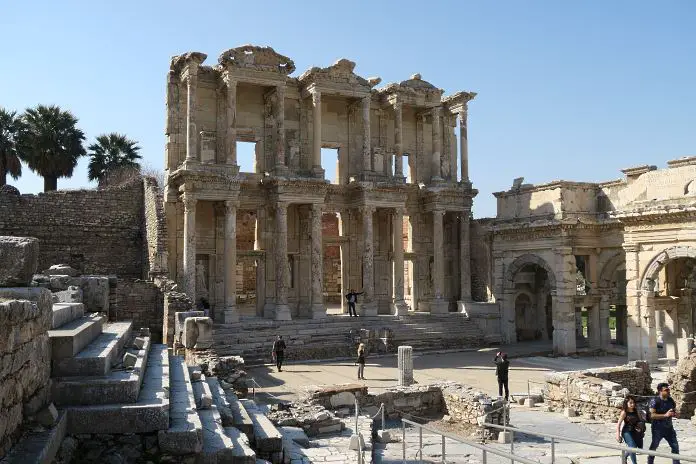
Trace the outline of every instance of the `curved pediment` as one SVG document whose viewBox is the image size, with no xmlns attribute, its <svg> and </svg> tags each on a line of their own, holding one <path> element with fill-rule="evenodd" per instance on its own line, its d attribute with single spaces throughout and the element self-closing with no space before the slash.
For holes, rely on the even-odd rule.
<svg viewBox="0 0 696 464">
<path fill-rule="evenodd" d="M 364 87 L 367 92 L 381 80 L 378 78 L 374 78 L 366 79 L 354 73 L 356 62 L 343 58 L 337 61 L 331 66 L 323 68 L 317 67 L 313 67 L 302 74 L 299 79 L 301 83 L 306 84 L 326 82 L 341 83 L 360 86 Z"/>
<path fill-rule="evenodd" d="M 170 70 L 175 72 L 179 72 L 189 63 L 194 63 L 198 65 L 202 64 L 205 60 L 207 58 L 207 54 L 199 52 L 188 52 L 183 54 L 172 57 L 170 63 Z"/>
<path fill-rule="evenodd" d="M 276 52 L 273 48 L 250 45 L 245 45 L 227 50 L 220 55 L 218 61 L 221 66 L 225 67 L 229 66 L 234 67 L 245 68 L 259 71 L 280 73 L 278 74 L 288 75 L 296 70 L 293 60 Z"/>
<path fill-rule="evenodd" d="M 420 74 L 414 74 L 407 80 L 402 81 L 398 83 L 392 83 L 379 90 L 382 94 L 390 94 L 397 93 L 422 95 L 439 100 L 444 91 L 438 88 L 429 82 L 422 79 Z"/>
</svg>

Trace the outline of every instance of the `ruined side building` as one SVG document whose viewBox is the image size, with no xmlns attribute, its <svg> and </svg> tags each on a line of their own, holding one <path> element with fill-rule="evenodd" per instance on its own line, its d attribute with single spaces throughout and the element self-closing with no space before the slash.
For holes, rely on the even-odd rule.
<svg viewBox="0 0 696 464">
<path fill-rule="evenodd" d="M 327 68 L 312 67 L 297 78 L 289 75 L 296 69 L 292 60 L 267 47 L 243 46 L 223 52 L 214 66 L 203 65 L 207 55 L 195 52 L 173 57 L 168 77 L 165 209 L 168 229 L 168 267 L 171 275 L 195 301 L 208 301 L 217 322 L 235 322 L 241 313 L 278 320 L 325 317 L 328 286 L 341 287 L 332 292 L 339 298 L 351 289 L 365 292 L 359 299 L 363 315 L 400 314 L 409 309 L 441 313 L 455 310 L 471 298 L 470 247 L 469 235 L 471 202 L 476 193 L 469 179 L 466 132 L 467 104 L 476 94 L 462 91 L 443 99 L 443 91 L 416 75 L 407 80 L 377 88 L 380 78 L 366 79 L 354 73 L 355 63 L 343 58 Z M 241 141 L 255 144 L 253 171 L 241 172 L 236 149 Z M 337 150 L 336 183 L 326 181 L 321 152 L 325 148 Z M 324 271 L 331 259 L 338 264 L 340 283 L 324 281 Z M 333 235 L 322 233 L 337 217 L 339 232 Z M 458 119 L 462 137 L 457 141 L 454 129 Z"/>
</svg>

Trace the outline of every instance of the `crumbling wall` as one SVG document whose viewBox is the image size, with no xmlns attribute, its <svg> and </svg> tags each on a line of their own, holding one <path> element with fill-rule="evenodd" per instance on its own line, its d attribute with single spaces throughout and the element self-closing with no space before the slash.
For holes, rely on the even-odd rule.
<svg viewBox="0 0 696 464">
<path fill-rule="evenodd" d="M 144 220 L 145 245 L 144 250 L 144 273 L 143 278 L 149 279 L 156 275 L 166 275 L 168 258 L 167 249 L 167 237 L 166 220 L 163 201 L 163 195 L 157 184 L 157 180 L 150 177 L 143 178 Z"/>
<path fill-rule="evenodd" d="M 160 288 L 153 282 L 145 281 L 137 279 L 118 279 L 116 290 L 118 305 L 118 309 L 117 320 L 132 320 L 134 327 L 139 328 L 144 327 L 148 327 L 152 335 L 153 343 L 160 343 L 162 339 L 163 323 L 163 306 L 164 296 Z"/>
<path fill-rule="evenodd" d="M 190 298 L 185 293 L 174 291 L 164 291 L 163 295 L 162 336 L 163 343 L 164 343 L 171 347 L 173 346 L 175 337 L 175 317 L 177 312 L 185 312 L 193 310 L 193 304 Z"/>
<path fill-rule="evenodd" d="M 144 218 L 143 209 L 143 183 L 139 178 L 120 186 L 102 190 L 57 191 L 35 195 L 15 195 L 0 193 L 0 235 L 37 237 L 41 243 L 38 261 L 38 269 L 45 269 L 56 263 L 65 263 L 85 274 L 117 275 L 121 277 L 142 278 L 143 274 Z"/>
<path fill-rule="evenodd" d="M 679 359 L 675 370 L 669 374 L 668 381 L 671 386 L 671 396 L 675 399 L 677 406 L 677 411 L 682 418 L 691 418 L 696 417 L 694 414 L 696 406 L 696 352 L 693 352 L 688 355 Z"/>
</svg>

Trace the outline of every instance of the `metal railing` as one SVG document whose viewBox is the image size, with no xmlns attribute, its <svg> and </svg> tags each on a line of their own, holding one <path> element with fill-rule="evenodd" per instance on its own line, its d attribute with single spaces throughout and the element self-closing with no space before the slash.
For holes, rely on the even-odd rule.
<svg viewBox="0 0 696 464">
<path fill-rule="evenodd" d="M 600 443 L 596 441 L 592 441 L 551 434 L 542 433 L 525 429 L 509 426 L 503 426 L 496 424 L 488 423 L 484 423 L 483 426 L 500 430 L 511 433 L 510 442 L 510 452 L 514 453 L 514 433 L 534 436 L 549 439 L 551 443 L 551 462 L 555 463 L 555 451 L 556 443 L 562 441 L 581 444 L 595 447 L 620 451 L 621 455 L 622 463 L 626 463 L 629 454 L 637 454 L 650 455 L 675 460 L 691 462 L 696 462 L 696 456 L 690 456 L 674 454 L 629 447 L 607 443 Z"/>
<path fill-rule="evenodd" d="M 419 462 L 423 462 L 423 430 L 442 436 L 441 447 L 442 445 L 441 458 L 441 462 L 446 464 L 446 439 L 450 439 L 468 446 L 478 449 L 482 451 L 482 463 L 487 464 L 487 457 L 489 453 L 498 456 L 508 459 L 512 462 L 518 462 L 524 464 L 538 464 L 538 462 L 484 445 L 471 441 L 462 438 L 449 433 L 434 429 L 425 425 L 414 422 L 407 419 L 402 419 L 402 455 L 403 463 L 406 464 L 406 424 L 418 428 L 419 432 L 419 446 L 417 455 L 419 458 Z"/>
</svg>

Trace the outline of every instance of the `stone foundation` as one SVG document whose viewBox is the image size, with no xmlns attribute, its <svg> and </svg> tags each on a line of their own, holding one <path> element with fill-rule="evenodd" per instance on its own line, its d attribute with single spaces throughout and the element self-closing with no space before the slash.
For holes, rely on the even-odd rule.
<svg viewBox="0 0 696 464">
<path fill-rule="evenodd" d="M 693 352 L 687 356 L 683 357 L 679 360 L 675 370 L 667 377 L 671 387 L 671 396 L 675 399 L 677 406 L 677 410 L 681 418 L 692 418 L 696 417 L 694 414 L 696 406 L 696 367 L 696 353 Z"/>
</svg>

